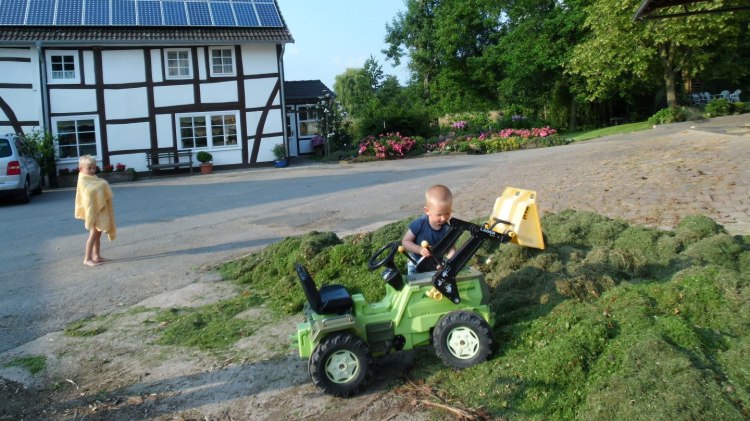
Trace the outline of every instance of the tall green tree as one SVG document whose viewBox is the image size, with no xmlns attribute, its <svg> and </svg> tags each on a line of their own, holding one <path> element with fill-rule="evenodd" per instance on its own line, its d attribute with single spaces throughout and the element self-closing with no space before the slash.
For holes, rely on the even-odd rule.
<svg viewBox="0 0 750 421">
<path fill-rule="evenodd" d="M 586 82 L 579 92 L 579 96 L 590 101 L 599 101 L 639 89 L 647 89 L 661 83 L 665 92 L 667 105 L 671 107 L 677 105 L 679 99 L 677 85 L 680 74 L 695 75 L 699 73 L 720 54 L 718 50 L 734 47 L 726 44 L 737 37 L 738 26 L 731 14 L 713 14 L 697 15 L 680 18 L 633 22 L 632 17 L 640 4 L 640 0 L 596 0 L 586 9 L 587 17 L 584 25 L 591 31 L 590 37 L 576 46 L 567 66 L 568 73 L 579 77 Z"/>
<path fill-rule="evenodd" d="M 334 84 L 334 91 L 339 102 L 347 112 L 354 116 L 360 114 L 369 102 L 373 100 L 384 79 L 382 67 L 372 55 L 365 62 L 363 68 L 352 68 L 348 69 L 343 73 L 336 76 Z"/>
<path fill-rule="evenodd" d="M 435 105 L 445 112 L 458 111 L 470 108 L 481 109 L 486 108 L 496 101 L 494 85 L 496 70 L 486 67 L 484 62 L 479 60 L 488 45 L 493 45 L 498 31 L 501 10 L 497 1 L 481 0 L 408 0 L 405 4 L 408 10 L 400 12 L 386 28 L 386 43 L 390 47 L 382 52 L 398 65 L 404 56 L 408 56 L 413 81 L 422 87 L 422 96 L 427 104 Z"/>
</svg>

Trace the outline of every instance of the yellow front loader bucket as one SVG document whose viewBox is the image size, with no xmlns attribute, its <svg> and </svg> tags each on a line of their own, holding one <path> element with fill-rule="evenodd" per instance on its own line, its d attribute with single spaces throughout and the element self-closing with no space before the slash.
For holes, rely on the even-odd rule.
<svg viewBox="0 0 750 421">
<path fill-rule="evenodd" d="M 536 192 L 528 190 L 507 187 L 501 197 L 497 198 L 492 213 L 487 222 L 487 226 L 497 233 L 512 235 L 512 242 L 522 246 L 545 249 L 538 209 L 536 203 Z"/>
</svg>

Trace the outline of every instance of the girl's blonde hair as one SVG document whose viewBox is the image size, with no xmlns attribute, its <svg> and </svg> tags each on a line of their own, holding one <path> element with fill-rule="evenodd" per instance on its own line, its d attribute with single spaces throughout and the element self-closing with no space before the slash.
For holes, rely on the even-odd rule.
<svg viewBox="0 0 750 421">
<path fill-rule="evenodd" d="M 96 161 L 94 157 L 90 155 L 82 155 L 79 159 L 79 167 L 83 167 L 91 165 L 96 166 Z"/>
</svg>

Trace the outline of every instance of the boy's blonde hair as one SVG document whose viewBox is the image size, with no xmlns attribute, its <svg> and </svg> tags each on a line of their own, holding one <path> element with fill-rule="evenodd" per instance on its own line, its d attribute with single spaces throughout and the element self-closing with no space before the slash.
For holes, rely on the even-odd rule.
<svg viewBox="0 0 750 421">
<path fill-rule="evenodd" d="M 438 184 L 431 187 L 426 190 L 425 195 L 425 206 L 429 208 L 431 204 L 440 205 L 451 205 L 453 200 L 452 194 L 449 188 L 443 185 Z"/>
<path fill-rule="evenodd" d="M 94 157 L 90 155 L 82 155 L 79 159 L 79 167 L 85 167 L 91 165 L 96 166 L 96 161 Z"/>
</svg>

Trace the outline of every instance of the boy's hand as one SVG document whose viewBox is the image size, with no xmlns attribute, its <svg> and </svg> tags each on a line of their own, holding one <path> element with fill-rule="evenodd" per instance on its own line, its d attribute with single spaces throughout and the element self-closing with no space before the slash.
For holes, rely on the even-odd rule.
<svg viewBox="0 0 750 421">
<path fill-rule="evenodd" d="M 429 243 L 425 240 L 423 240 L 420 245 L 421 246 L 420 255 L 427 257 L 431 256 L 431 253 L 429 249 Z"/>
</svg>

